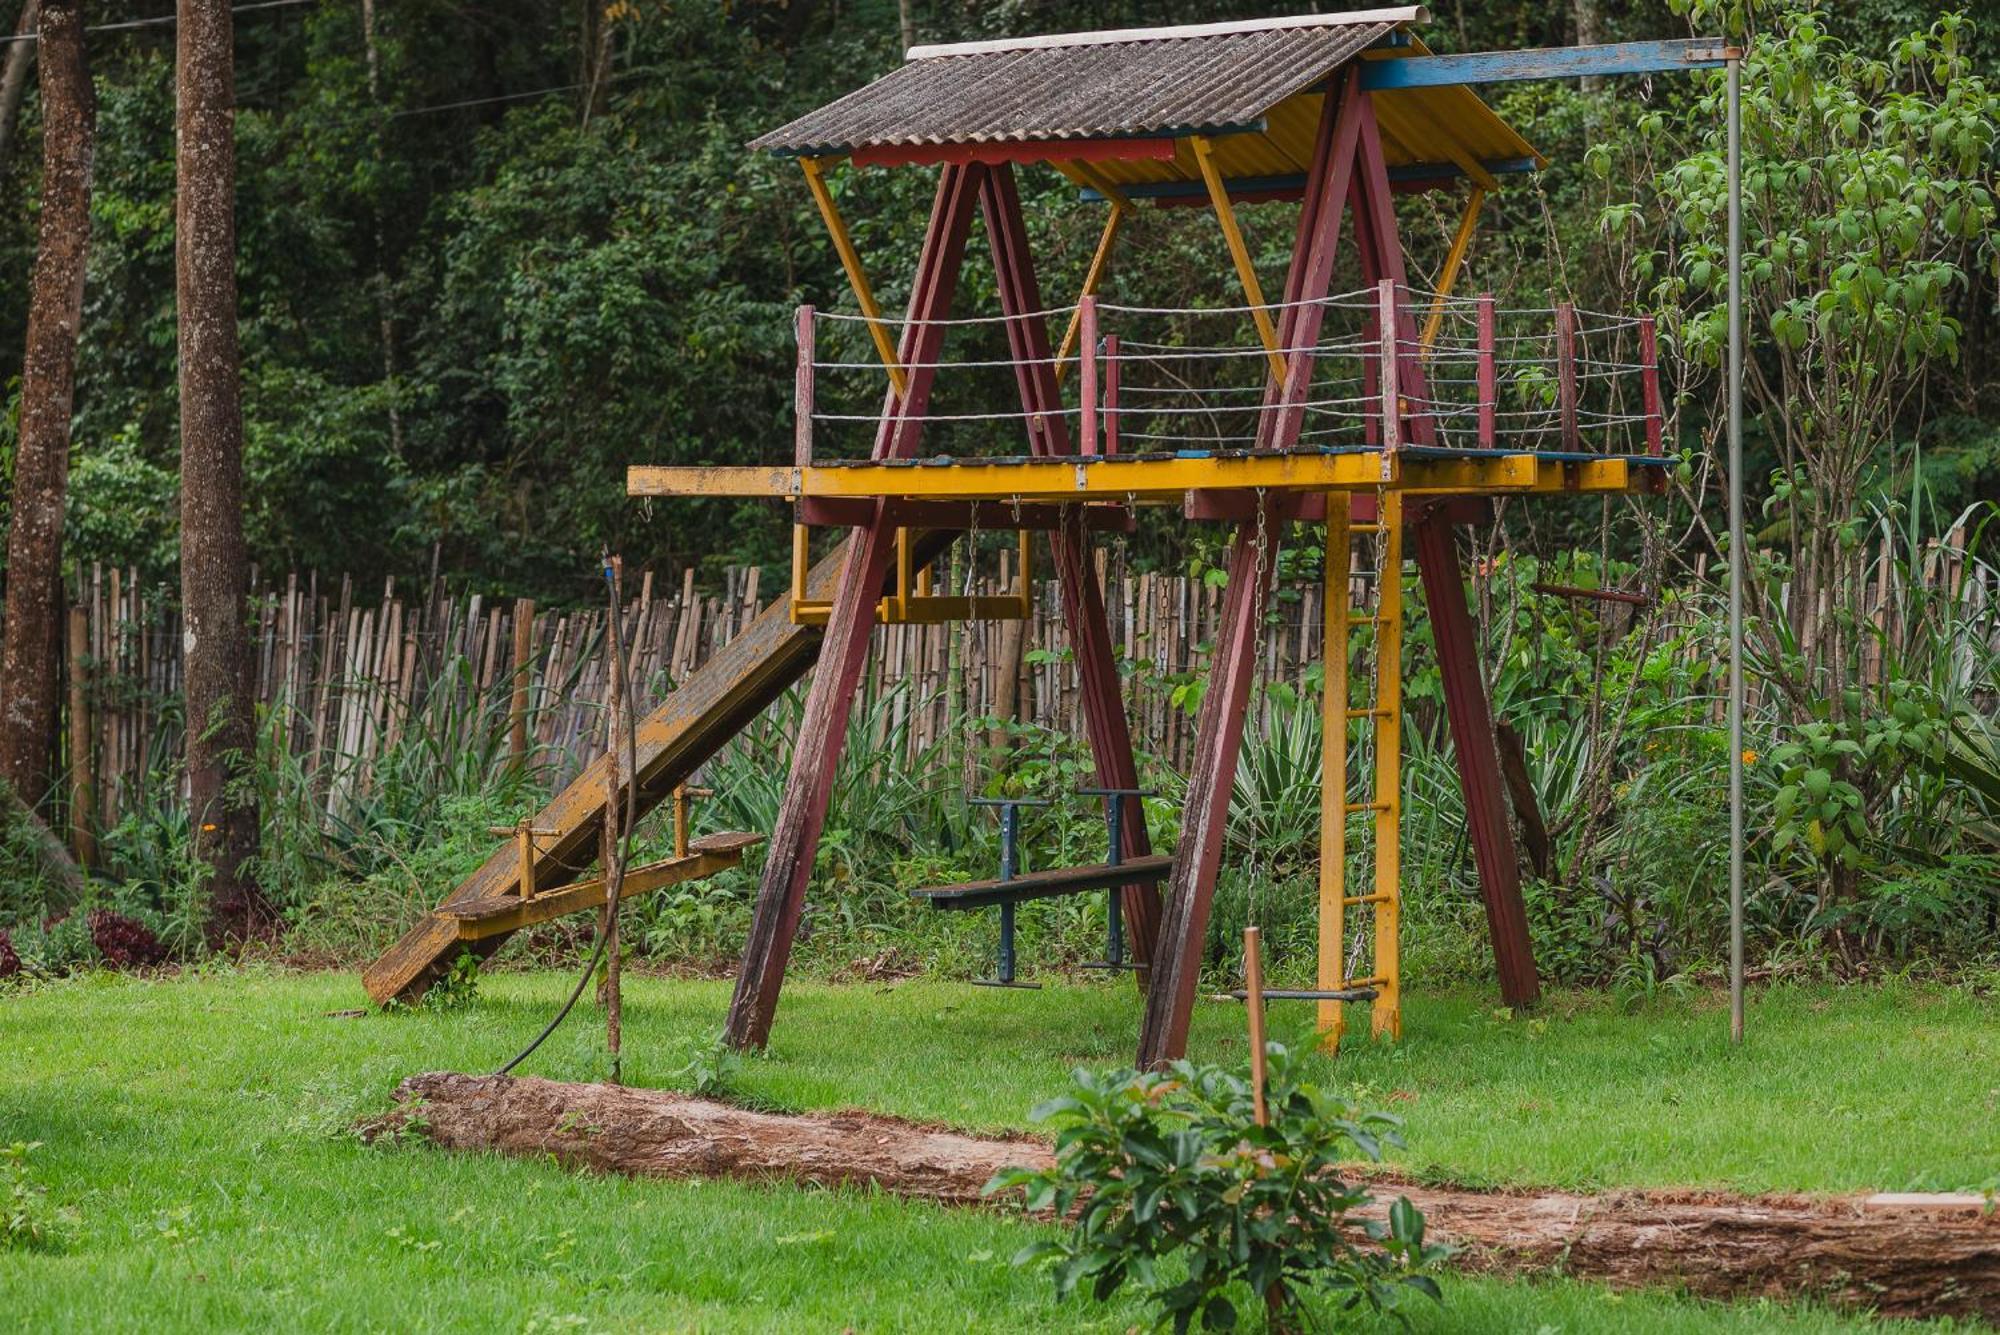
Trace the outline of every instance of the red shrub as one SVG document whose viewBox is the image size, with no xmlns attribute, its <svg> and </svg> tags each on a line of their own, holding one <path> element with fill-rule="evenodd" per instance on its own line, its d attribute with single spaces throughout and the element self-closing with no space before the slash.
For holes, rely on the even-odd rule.
<svg viewBox="0 0 2000 1335">
<path fill-rule="evenodd" d="M 11 941 L 10 933 L 0 929 L 0 979 L 16 975 L 21 972 L 21 961 Z"/>
<path fill-rule="evenodd" d="M 109 966 L 122 969 L 159 964 L 167 958 L 167 949 L 148 928 L 131 918 L 103 909 L 92 909 L 88 919 L 93 942 Z"/>
</svg>

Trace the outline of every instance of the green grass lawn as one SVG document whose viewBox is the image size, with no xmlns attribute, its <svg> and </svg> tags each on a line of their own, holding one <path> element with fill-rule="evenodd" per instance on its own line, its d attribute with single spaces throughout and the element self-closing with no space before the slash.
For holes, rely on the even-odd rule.
<svg viewBox="0 0 2000 1335">
<path fill-rule="evenodd" d="M 586 1178 L 548 1164 L 363 1147 L 343 1131 L 411 1071 L 491 1069 L 544 1021 L 569 979 L 552 974 L 489 976 L 470 1010 L 332 1019 L 323 1012 L 362 1004 L 358 984 L 346 975 L 219 971 L 154 983 L 102 976 L 0 997 L 0 1142 L 37 1139 L 36 1174 L 82 1221 L 60 1252 L 0 1251 L 0 1326 L 23 1329 L 916 1330 L 1125 1329 L 1144 1317 L 1135 1306 L 1054 1305 L 1047 1278 L 1006 1264 L 1035 1226 L 984 1212 L 937 1210 L 855 1192 Z M 1722 1010 L 1707 996 L 1664 999 L 1627 1012 L 1604 997 L 1559 996 L 1533 1021 L 1498 1019 L 1478 995 L 1415 996 L 1401 1047 L 1350 1046 L 1335 1074 L 1408 1120 L 1412 1169 L 1464 1181 L 1593 1186 L 1699 1184 L 1751 1189 L 1950 1189 L 1986 1182 L 2000 1169 L 2000 1031 L 1993 1001 L 1941 988 L 1783 989 L 1754 997 L 1746 1049 L 1727 1048 Z M 1138 1011 L 1130 986 L 1108 983 L 1013 993 L 915 981 L 891 987 L 791 985 L 768 1054 L 731 1072 L 736 1089 L 790 1109 L 861 1106 L 978 1129 L 1017 1127 L 1074 1065 L 1129 1061 Z M 1450 1279 L 1444 1308 L 1415 1314 L 1418 1331 L 1837 1331 L 1867 1323 L 1807 1308 L 1703 1304 L 1667 1295 L 1613 1295 L 1585 1284 Z M 681 1084 L 720 1023 L 727 985 L 637 978 L 627 985 L 626 1076 L 634 1084 Z M 583 1010 L 527 1068 L 539 1075 L 588 1080 L 603 1074 L 599 1015 Z M 1196 1016 L 1196 1056 L 1241 1058 L 1241 1010 L 1206 1002 Z"/>
</svg>

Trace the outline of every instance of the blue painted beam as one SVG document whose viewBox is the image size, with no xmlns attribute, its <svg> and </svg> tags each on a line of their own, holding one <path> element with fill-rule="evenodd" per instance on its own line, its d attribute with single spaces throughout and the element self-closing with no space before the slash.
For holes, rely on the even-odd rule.
<svg viewBox="0 0 2000 1335">
<path fill-rule="evenodd" d="M 1361 62 L 1362 88 L 1373 92 L 1415 88 L 1680 71 L 1721 66 L 1731 50 L 1722 40 L 1700 38 L 1448 55 L 1412 56 Z"/>
<path fill-rule="evenodd" d="M 1236 196 L 1302 191 L 1307 180 L 1303 172 L 1283 175 L 1227 179 L 1225 183 L 1229 194 Z M 1125 185 L 1120 188 L 1129 199 L 1161 199 L 1208 198 L 1204 183 L 1189 181 L 1160 181 Z M 1407 164 L 1390 167 L 1388 173 L 1392 183 L 1447 180 L 1462 177 L 1464 173 L 1456 164 L 1445 162 Z M 1538 169 L 1533 158 L 1486 159 L 1482 164 L 1493 175 L 1529 173 Z M 1079 198 L 1085 202 L 1104 203 L 1104 196 L 1094 188 L 1080 188 Z"/>
</svg>

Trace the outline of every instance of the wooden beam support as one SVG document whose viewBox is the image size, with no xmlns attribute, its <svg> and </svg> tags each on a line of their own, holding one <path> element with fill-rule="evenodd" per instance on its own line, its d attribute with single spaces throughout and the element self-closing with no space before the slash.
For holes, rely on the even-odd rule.
<svg viewBox="0 0 2000 1335">
<path fill-rule="evenodd" d="M 809 188 L 827 229 L 874 344 L 896 393 L 902 394 L 907 388 L 906 375 L 850 234 L 827 185 L 819 158 L 801 157 L 800 162 Z"/>
<path fill-rule="evenodd" d="M 440 915 L 456 923 L 458 940 L 469 942 L 510 933 L 576 913 L 603 908 L 606 888 L 601 877 L 548 889 L 526 900 L 514 895 L 455 903 L 440 910 Z M 739 864 L 745 849 L 763 841 L 761 835 L 741 835 L 724 844 L 698 841 L 688 853 L 628 870 L 620 888 L 620 901 L 636 899 L 674 885 L 705 878 Z"/>
<path fill-rule="evenodd" d="M 1210 201 L 1223 234 L 1261 340 L 1269 355 L 1273 377 L 1281 386 L 1284 382 L 1285 365 L 1277 332 L 1246 244 L 1236 219 L 1233 206 L 1213 158 L 1213 148 L 1208 136 L 1196 135 L 1190 139 L 1196 161 L 1208 191 Z"/>
<path fill-rule="evenodd" d="M 1073 506 L 1049 539 L 1065 621 L 1077 667 L 1086 729 L 1099 787 L 1132 790 L 1140 788 L 1122 687 L 1088 529 Z M 1017 187 L 1011 169 L 1002 166 L 991 171 L 982 195 L 985 220 L 1022 403 L 1029 416 L 1031 451 L 1057 461 L 1076 458 L 1049 354 L 1049 338 Z M 1120 904 L 1131 935 L 1141 988 L 1148 986 L 1161 913 L 1159 893 L 1151 883 L 1135 882 L 1121 887 Z M 1150 856 L 1150 840 L 1139 799 L 1128 796 L 1120 833 L 1127 861 Z"/>
<path fill-rule="evenodd" d="M 1153 984 L 1149 991 L 1136 1061 L 1141 1069 L 1158 1067 L 1184 1054 L 1205 946 L 1207 925 L 1222 854 L 1228 810 L 1256 667 L 1260 618 L 1267 604 L 1283 526 L 1266 516 L 1240 526 L 1230 552 L 1225 597 L 1198 723 L 1197 744 L 1183 806 L 1182 828 L 1169 887 Z"/>
<path fill-rule="evenodd" d="M 848 544 L 847 563 L 833 601 L 754 909 L 742 964 L 724 1030 L 724 1042 L 737 1049 L 765 1046 L 774 1017 L 790 952 L 800 918 L 853 701 L 865 661 L 877 601 L 897 545 L 897 528 L 878 513 L 874 523 L 854 529 Z M 916 449 L 943 330 L 936 322 L 948 313 L 956 288 L 976 198 L 986 176 L 985 167 L 950 167 L 941 176 L 898 355 L 899 364 L 913 367 L 906 394 L 891 393 L 886 402 L 873 456 L 878 459 L 906 457 Z"/>
<path fill-rule="evenodd" d="M 1463 572 L 1449 518 L 1431 513 L 1413 526 L 1418 564 L 1444 689 L 1447 714 L 1467 813 L 1468 832 L 1477 865 L 1502 998 L 1509 1007 L 1527 1007 L 1539 999 L 1540 987 L 1520 884 L 1520 868 L 1505 805 L 1504 784 L 1482 674 L 1476 630 L 1468 608 Z"/>
<path fill-rule="evenodd" d="M 1373 92 L 1447 86 L 1672 72 L 1719 67 L 1737 51 L 1717 38 L 1694 38 L 1446 55 L 1415 55 L 1364 62 L 1363 87 Z"/>
<path fill-rule="evenodd" d="M 1476 184 L 1468 193 L 1467 203 L 1438 280 L 1429 315 L 1420 340 L 1425 354 L 1433 347 L 1441 328 L 1448 300 L 1453 290 L 1476 231 L 1478 218 L 1486 196 L 1486 188 Z"/>
<path fill-rule="evenodd" d="M 1130 210 L 1130 205 L 1120 200 L 1115 202 L 1106 220 L 1083 283 L 1078 310 L 1072 313 L 1057 352 L 1056 379 L 1061 384 L 1067 370 L 1068 360 L 1081 330 L 1082 302 L 1095 296 L 1100 291 L 1118 235 Z"/>
</svg>

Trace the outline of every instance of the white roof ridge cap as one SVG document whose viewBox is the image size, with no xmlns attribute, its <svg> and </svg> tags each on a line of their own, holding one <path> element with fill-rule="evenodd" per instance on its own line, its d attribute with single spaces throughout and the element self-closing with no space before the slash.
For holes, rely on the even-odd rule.
<svg viewBox="0 0 2000 1335">
<path fill-rule="evenodd" d="M 1292 29 L 1356 26 L 1373 23 L 1428 23 L 1429 15 L 1425 5 L 1415 4 L 1329 14 L 1315 14 L 1158 27 L 1118 29 L 912 46 L 906 52 L 906 61 L 1028 50 L 1105 45 L 1147 41 L 1223 36 Z"/>
</svg>

